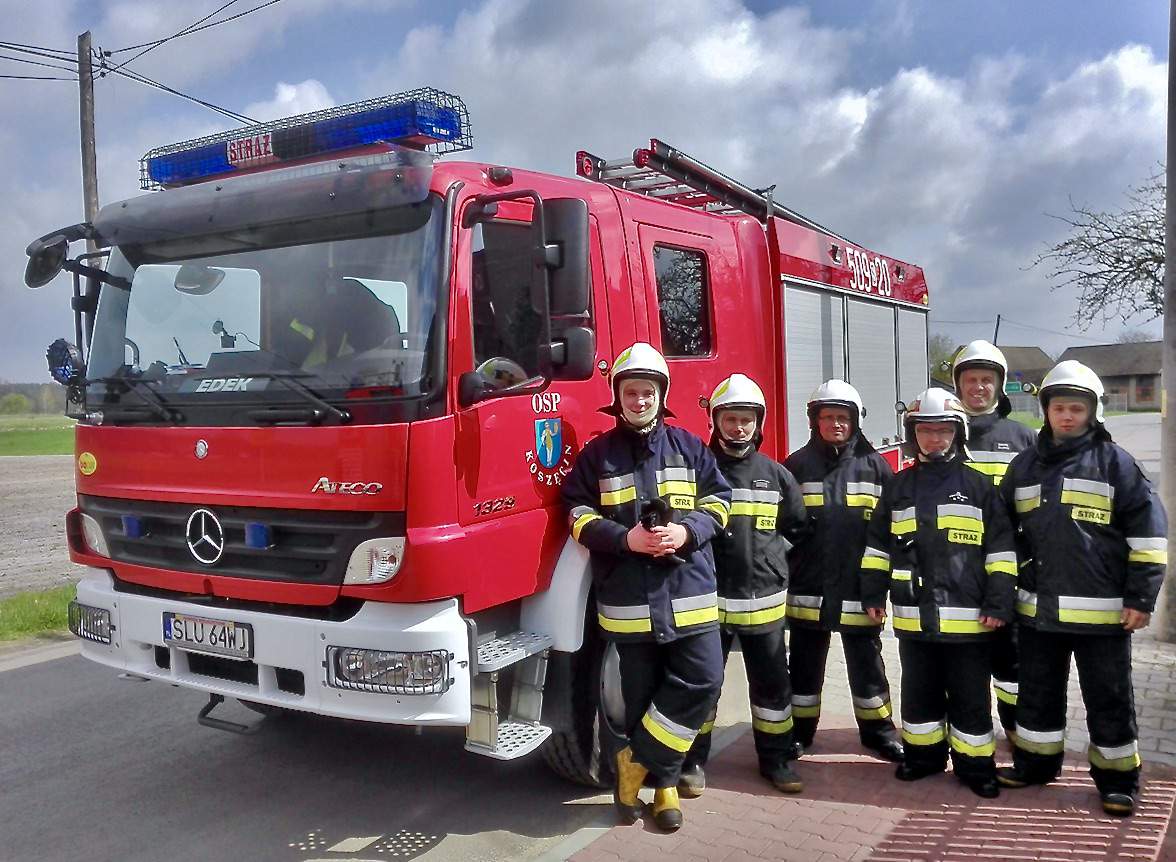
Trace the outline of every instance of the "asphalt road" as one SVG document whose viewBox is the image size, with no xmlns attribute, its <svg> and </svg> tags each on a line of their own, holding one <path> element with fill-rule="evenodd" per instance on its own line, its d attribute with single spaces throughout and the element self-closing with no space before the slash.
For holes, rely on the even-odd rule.
<svg viewBox="0 0 1176 862">
<path fill-rule="evenodd" d="M 290 862 L 309 860 L 480 860 L 537 859 L 580 827 L 599 819 L 611 825 L 611 801 L 554 777 L 536 755 L 508 763 L 464 753 L 461 728 L 425 731 L 299 716 L 268 719 L 260 732 L 244 737 L 199 726 L 194 718 L 205 700 L 200 694 L 159 683 L 121 680 L 112 672 L 76 655 L 0 672 L 0 861 L 82 860 L 132 862 L 235 860 Z M 250 721 L 257 716 L 233 703 L 225 716 Z"/>
</svg>

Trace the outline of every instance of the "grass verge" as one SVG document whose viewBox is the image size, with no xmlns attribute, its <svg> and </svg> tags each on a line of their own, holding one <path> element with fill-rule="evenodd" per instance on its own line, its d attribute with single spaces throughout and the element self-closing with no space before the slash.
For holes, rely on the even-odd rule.
<svg viewBox="0 0 1176 862">
<path fill-rule="evenodd" d="M 43 414 L 27 414 L 23 415 L 0 415 L 0 456 L 17 455 L 49 455 L 72 454 L 74 447 L 74 421 L 59 415 Z"/>
<path fill-rule="evenodd" d="M 67 609 L 76 592 L 73 584 L 48 590 L 17 594 L 0 600 L 0 641 L 14 640 L 49 632 L 63 631 L 68 628 Z"/>
</svg>

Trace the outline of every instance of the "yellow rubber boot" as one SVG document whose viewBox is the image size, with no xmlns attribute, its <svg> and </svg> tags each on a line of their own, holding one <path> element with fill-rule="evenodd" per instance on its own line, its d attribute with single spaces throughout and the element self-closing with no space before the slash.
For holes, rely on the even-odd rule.
<svg viewBox="0 0 1176 862">
<path fill-rule="evenodd" d="M 614 802 L 623 823 L 632 824 L 640 818 L 642 808 L 638 795 L 648 771 L 644 766 L 633 760 L 633 753 L 630 747 L 626 747 L 616 754 L 616 787 L 614 793 Z"/>
<path fill-rule="evenodd" d="M 653 805 L 655 824 L 664 831 L 674 831 L 681 827 L 683 819 L 679 801 L 678 791 L 676 787 L 660 788 L 655 791 L 654 806 Z"/>
</svg>

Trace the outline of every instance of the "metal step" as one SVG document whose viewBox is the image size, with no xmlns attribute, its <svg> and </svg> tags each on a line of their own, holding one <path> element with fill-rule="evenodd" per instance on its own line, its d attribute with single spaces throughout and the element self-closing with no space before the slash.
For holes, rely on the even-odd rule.
<svg viewBox="0 0 1176 862">
<path fill-rule="evenodd" d="M 467 751 L 500 760 L 512 760 L 523 756 L 535 750 L 551 735 L 552 729 L 546 726 L 517 720 L 505 720 L 497 724 L 497 743 L 493 748 L 468 739 L 465 745 Z"/>
<path fill-rule="evenodd" d="M 490 639 L 477 645 L 477 673 L 486 673 L 500 670 L 550 647 L 553 641 L 551 636 L 543 634 L 524 632 L 515 632 L 510 634 Z"/>
</svg>

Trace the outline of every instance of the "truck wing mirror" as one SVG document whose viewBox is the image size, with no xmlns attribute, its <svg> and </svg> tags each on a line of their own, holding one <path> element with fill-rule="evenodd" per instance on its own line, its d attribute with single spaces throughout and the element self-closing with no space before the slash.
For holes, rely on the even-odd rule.
<svg viewBox="0 0 1176 862">
<path fill-rule="evenodd" d="M 588 209 L 585 201 L 573 197 L 542 200 L 545 240 L 544 261 L 549 273 L 550 314 L 554 317 L 587 315 L 589 309 L 590 285 L 588 249 L 589 245 Z"/>
<path fill-rule="evenodd" d="M 596 344 L 594 332 L 589 327 L 568 327 L 550 344 L 551 364 L 556 371 L 556 378 L 563 380 L 586 380 L 592 378 L 596 370 L 595 363 Z"/>
<path fill-rule="evenodd" d="M 45 239 L 40 239 L 31 244 L 27 250 L 29 258 L 25 271 L 25 283 L 30 288 L 39 288 L 49 283 L 63 270 L 68 251 L 69 240 L 61 234 Z"/>
</svg>

